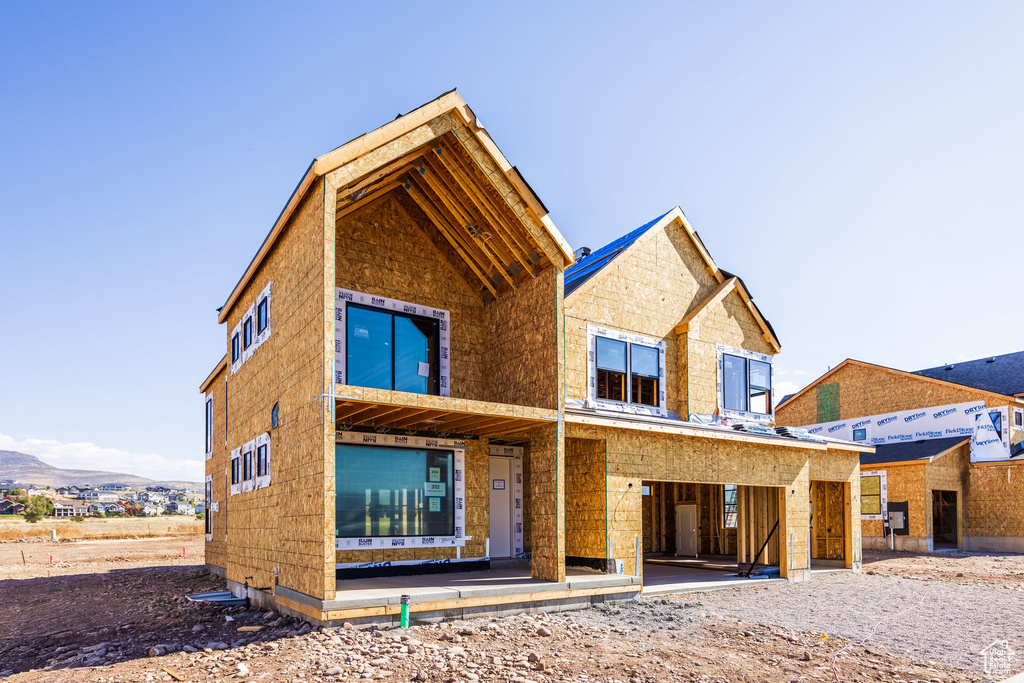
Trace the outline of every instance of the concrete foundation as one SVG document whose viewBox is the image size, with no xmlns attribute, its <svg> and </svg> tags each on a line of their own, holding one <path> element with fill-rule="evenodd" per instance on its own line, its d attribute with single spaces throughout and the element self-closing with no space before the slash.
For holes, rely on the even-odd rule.
<svg viewBox="0 0 1024 683">
<path fill-rule="evenodd" d="M 1024 553 L 1024 537 L 1000 537 L 978 536 L 963 536 L 963 549 L 967 551 L 980 552 L 993 552 Z"/>
</svg>

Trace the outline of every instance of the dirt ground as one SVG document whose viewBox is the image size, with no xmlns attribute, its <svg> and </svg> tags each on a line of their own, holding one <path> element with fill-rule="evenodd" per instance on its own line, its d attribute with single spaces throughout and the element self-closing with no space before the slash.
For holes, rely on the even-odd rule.
<svg viewBox="0 0 1024 683">
<path fill-rule="evenodd" d="M 59 539 L 107 538 L 117 539 L 182 535 L 193 536 L 201 532 L 204 522 L 192 516 L 178 515 L 151 517 L 94 518 L 90 517 L 77 522 L 69 518 L 46 518 L 36 523 L 28 523 L 21 515 L 0 515 L 0 541 L 20 539 L 49 540 L 51 530 L 55 530 Z"/>
<path fill-rule="evenodd" d="M 401 681 L 576 681 L 582 683 L 641 683 L 651 681 L 833 681 L 833 656 L 850 640 L 792 628 L 785 623 L 755 624 L 715 610 L 712 594 L 640 599 L 576 612 L 412 626 L 409 630 L 372 628 L 318 630 L 278 614 L 186 602 L 183 594 L 224 588 L 222 581 L 201 569 L 202 537 L 189 540 L 151 539 L 57 543 L 0 542 L 0 678 L 13 683 L 48 682 L 252 681 L 283 682 L 370 680 Z M 850 646 L 837 660 L 838 681 L 968 682 L 980 680 L 977 674 L 908 657 L 871 644 Z M 929 580 L 958 581 L 972 574 L 989 576 L 986 561 L 1001 567 L 1009 560 L 901 556 L 869 558 L 871 575 L 845 578 L 877 582 L 906 580 L 900 572 L 930 570 Z M 238 630 L 243 626 L 262 627 L 256 632 Z"/>
</svg>

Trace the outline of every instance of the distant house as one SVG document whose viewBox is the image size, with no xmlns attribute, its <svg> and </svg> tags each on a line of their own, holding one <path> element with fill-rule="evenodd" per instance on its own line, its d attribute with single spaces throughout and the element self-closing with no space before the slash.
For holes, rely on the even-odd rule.
<svg viewBox="0 0 1024 683">
<path fill-rule="evenodd" d="M 131 488 L 126 485 L 120 484 L 104 484 L 99 487 L 99 490 L 104 491 L 109 491 L 120 492 L 127 491 Z"/>
<path fill-rule="evenodd" d="M 98 490 L 89 490 L 81 493 L 81 499 L 85 501 L 96 502 L 116 502 L 119 498 L 117 493 Z"/>
<path fill-rule="evenodd" d="M 97 514 L 95 513 L 108 514 L 114 513 L 123 514 L 125 510 L 124 506 L 115 502 L 100 502 L 89 505 L 88 509 L 90 513 Z"/>
<path fill-rule="evenodd" d="M 186 502 L 175 501 L 167 504 L 165 508 L 168 512 L 173 513 L 190 515 L 194 515 L 196 511 L 194 507 L 190 503 Z"/>
<path fill-rule="evenodd" d="M 0 500 L 0 515 L 13 515 L 22 514 L 24 511 L 24 505 L 20 503 L 10 500 Z"/>
<path fill-rule="evenodd" d="M 140 514 L 144 516 L 155 516 L 161 514 L 161 508 L 151 503 L 147 503 L 140 508 Z"/>
<path fill-rule="evenodd" d="M 89 507 L 84 501 L 65 499 L 53 500 L 54 512 L 54 517 L 70 517 L 83 516 L 89 513 Z"/>
<path fill-rule="evenodd" d="M 26 495 L 31 496 L 29 497 L 35 496 L 44 495 L 44 490 L 31 486 L 26 489 Z"/>
</svg>

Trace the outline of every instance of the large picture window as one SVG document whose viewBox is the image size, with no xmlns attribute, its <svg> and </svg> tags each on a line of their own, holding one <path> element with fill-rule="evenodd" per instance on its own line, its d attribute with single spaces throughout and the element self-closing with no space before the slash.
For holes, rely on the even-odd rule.
<svg viewBox="0 0 1024 683">
<path fill-rule="evenodd" d="M 418 536 L 452 536 L 455 530 L 454 451 L 337 444 L 335 452 L 336 484 L 336 537 L 341 538 L 405 537 Z"/>
<path fill-rule="evenodd" d="M 726 410 L 766 415 L 771 414 L 771 363 L 725 353 L 722 357 L 722 378 L 723 406 Z"/>
<path fill-rule="evenodd" d="M 439 394 L 439 324 L 437 320 L 380 309 L 348 304 L 346 339 L 348 380 L 351 385 L 434 395 Z"/>
<path fill-rule="evenodd" d="M 595 341 L 596 367 L 596 397 L 600 399 L 658 407 L 659 403 L 660 351 L 654 347 L 596 336 Z"/>
</svg>

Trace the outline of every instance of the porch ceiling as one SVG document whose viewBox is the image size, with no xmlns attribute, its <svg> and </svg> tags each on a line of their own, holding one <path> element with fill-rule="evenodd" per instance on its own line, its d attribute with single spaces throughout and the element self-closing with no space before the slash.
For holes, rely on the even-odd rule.
<svg viewBox="0 0 1024 683">
<path fill-rule="evenodd" d="M 441 435 L 468 435 L 484 437 L 506 437 L 519 434 L 534 427 L 557 421 L 557 411 L 546 409 L 382 390 L 373 390 L 336 385 L 335 429 L 342 431 L 352 427 L 367 427 L 392 430 L 432 432 Z"/>
<path fill-rule="evenodd" d="M 448 132 L 354 183 L 337 188 L 336 225 L 353 212 L 375 205 L 390 196 L 402 196 L 405 204 L 414 205 L 429 227 L 430 236 L 455 253 L 471 287 L 484 301 L 492 299 L 534 277 L 553 264 L 551 259 L 535 236 L 454 132 Z"/>
</svg>

